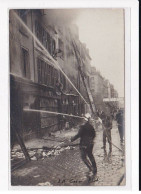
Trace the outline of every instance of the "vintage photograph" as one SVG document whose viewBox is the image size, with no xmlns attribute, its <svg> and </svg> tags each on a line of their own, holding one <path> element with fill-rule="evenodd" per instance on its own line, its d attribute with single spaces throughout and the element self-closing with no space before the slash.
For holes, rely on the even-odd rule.
<svg viewBox="0 0 141 194">
<path fill-rule="evenodd" d="M 126 186 L 126 155 L 125 148 L 126 144 L 125 105 L 125 10 L 122 8 L 68 8 L 62 9 L 9 9 L 9 52 L 10 108 L 10 135 L 9 139 L 10 143 L 10 186 L 16 186 L 108 186 Z"/>
</svg>

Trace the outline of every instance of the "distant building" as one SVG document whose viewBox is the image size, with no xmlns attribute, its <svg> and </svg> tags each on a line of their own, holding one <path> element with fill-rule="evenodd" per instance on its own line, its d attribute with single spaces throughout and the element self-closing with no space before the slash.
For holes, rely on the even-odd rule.
<svg viewBox="0 0 141 194">
<path fill-rule="evenodd" d="M 95 68 L 96 67 L 91 67 L 91 90 L 94 100 L 94 101 L 96 108 L 97 109 L 101 111 L 103 110 L 103 105 L 104 91 L 103 78 L 100 74 Z"/>
<path fill-rule="evenodd" d="M 115 90 L 113 85 L 109 83 L 109 81 L 105 79 L 105 78 L 101 76 L 100 72 L 97 71 L 95 67 L 91 67 L 91 71 L 90 86 L 94 101 L 97 110 L 107 112 L 105 113 L 110 114 L 110 112 L 117 108 L 118 103 L 116 102 L 103 102 L 103 99 L 106 98 L 117 98 L 118 96 L 118 94 L 116 90 Z"/>
</svg>

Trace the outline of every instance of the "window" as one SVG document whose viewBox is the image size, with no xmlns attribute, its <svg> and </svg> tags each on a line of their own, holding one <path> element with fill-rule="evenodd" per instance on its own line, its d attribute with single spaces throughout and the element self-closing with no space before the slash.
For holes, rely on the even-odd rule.
<svg viewBox="0 0 141 194">
<path fill-rule="evenodd" d="M 47 85 L 49 85 L 49 80 L 50 82 L 49 77 L 50 77 L 49 66 L 50 65 L 46 64 L 46 69 L 47 73 L 46 71 L 47 75 Z"/>
<path fill-rule="evenodd" d="M 48 76 L 47 71 L 47 64 L 45 62 L 45 85 L 49 84 L 48 83 L 48 79 L 47 81 Z"/>
<path fill-rule="evenodd" d="M 50 72 L 51 80 L 51 86 L 53 86 L 54 85 L 53 81 L 54 82 L 53 69 L 52 65 L 51 68 L 51 74 Z"/>
<path fill-rule="evenodd" d="M 37 65 L 38 79 L 38 83 L 41 83 L 41 60 L 39 58 L 37 61 Z"/>
<path fill-rule="evenodd" d="M 41 81 L 42 79 L 41 83 L 44 84 L 45 84 L 45 62 L 41 60 Z"/>
<path fill-rule="evenodd" d="M 56 84 L 57 79 L 58 81 L 58 73 L 56 69 L 54 69 L 54 87 Z"/>
<path fill-rule="evenodd" d="M 48 32 L 47 34 L 47 41 L 48 45 L 47 48 L 49 53 L 51 54 L 51 46 L 52 46 L 51 42 L 51 38 Z"/>
<path fill-rule="evenodd" d="M 22 20 L 26 23 L 27 23 L 27 16 L 28 10 L 24 9 L 20 9 L 22 10 L 18 10 L 18 14 Z"/>
<path fill-rule="evenodd" d="M 56 43 L 55 41 L 50 35 L 39 23 L 40 22 L 35 21 L 35 33 L 37 37 L 44 46 L 52 56 L 54 55 L 56 47 Z"/>
<path fill-rule="evenodd" d="M 59 49 L 61 52 L 61 57 L 63 60 L 64 56 L 64 45 L 62 40 L 60 39 L 58 39 Z"/>
<path fill-rule="evenodd" d="M 42 84 L 46 84 L 46 63 L 42 60 L 38 58 L 37 60 L 37 64 L 38 78 L 38 83 Z"/>
<path fill-rule="evenodd" d="M 35 22 L 35 32 L 38 39 L 39 39 L 39 23 L 37 22 Z"/>
<path fill-rule="evenodd" d="M 41 42 L 42 44 L 43 42 L 43 29 L 41 25 L 39 27 L 39 39 Z"/>
<path fill-rule="evenodd" d="M 48 65 L 48 72 L 49 80 L 48 85 L 51 85 L 51 67 L 52 66 Z"/>
<path fill-rule="evenodd" d="M 22 49 L 22 73 L 23 77 L 30 78 L 29 64 L 29 55 L 28 50 L 27 50 L 23 48 Z"/>
<path fill-rule="evenodd" d="M 47 38 L 46 33 L 46 32 L 43 28 L 43 44 L 46 49 Z"/>
<path fill-rule="evenodd" d="M 66 80 L 65 76 L 61 73 L 60 76 L 60 80 L 63 85 L 63 88 L 65 91 L 66 87 Z"/>
<path fill-rule="evenodd" d="M 49 48 L 49 42 L 50 36 L 48 32 L 45 32 L 46 45 L 45 46 L 48 51 Z"/>
<path fill-rule="evenodd" d="M 37 60 L 37 65 L 38 79 L 38 83 L 43 84 L 50 86 L 55 86 L 56 81 L 58 78 L 58 73 L 56 69 L 50 65 L 46 63 L 46 62 L 39 58 Z"/>
<path fill-rule="evenodd" d="M 55 46 L 56 48 L 55 44 L 55 41 L 56 40 L 52 39 L 52 55 L 56 54 L 55 53 Z"/>
</svg>

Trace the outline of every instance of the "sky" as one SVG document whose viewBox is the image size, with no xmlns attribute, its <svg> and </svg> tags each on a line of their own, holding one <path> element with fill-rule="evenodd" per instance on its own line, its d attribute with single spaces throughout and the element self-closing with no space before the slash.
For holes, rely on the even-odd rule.
<svg viewBox="0 0 141 194">
<path fill-rule="evenodd" d="M 74 23 L 78 26 L 79 34 L 79 38 L 81 42 L 86 43 L 87 48 L 89 49 L 90 57 L 92 58 L 91 65 L 96 67 L 97 70 L 100 71 L 102 76 L 109 80 L 111 84 L 113 84 L 119 95 L 119 97 L 124 97 L 124 14 L 123 9 L 101 9 L 96 8 L 94 9 L 85 9 L 79 10 L 74 20 L 74 17 L 73 19 L 73 23 Z"/>
</svg>

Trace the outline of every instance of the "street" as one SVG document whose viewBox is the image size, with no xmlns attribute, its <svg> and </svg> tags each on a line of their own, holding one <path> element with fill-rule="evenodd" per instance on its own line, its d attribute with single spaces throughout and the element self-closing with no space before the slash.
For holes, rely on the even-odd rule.
<svg viewBox="0 0 141 194">
<path fill-rule="evenodd" d="M 93 151 L 97 165 L 97 169 L 98 171 L 96 176 L 90 176 L 89 172 L 87 168 L 81 159 L 78 144 L 79 140 L 75 141 L 72 146 L 67 146 L 67 138 L 76 134 L 78 129 L 71 129 L 66 131 L 57 132 L 50 137 L 46 136 L 40 141 L 36 139 L 28 142 L 26 142 L 26 147 L 38 148 L 42 146 L 53 147 L 57 149 L 47 151 L 37 150 L 35 156 L 33 156 L 31 161 L 20 167 L 11 172 L 11 185 L 14 186 L 22 185 L 25 186 L 37 186 L 35 185 L 44 186 L 108 186 L 125 185 L 125 178 L 119 183 L 121 178 L 125 172 L 124 163 L 125 165 L 124 151 L 122 152 L 113 146 L 112 149 L 112 153 L 109 153 L 109 146 L 107 142 L 107 153 L 102 149 L 103 143 L 102 129 L 97 129 L 96 134 L 95 143 Z M 120 140 L 118 130 L 114 120 L 112 131 L 112 141 L 115 145 L 121 149 L 123 149 L 120 144 Z M 29 151 L 29 154 L 35 153 L 35 149 L 31 150 L 33 151 Z M 14 150 L 18 150 L 19 146 L 15 146 Z"/>
</svg>

